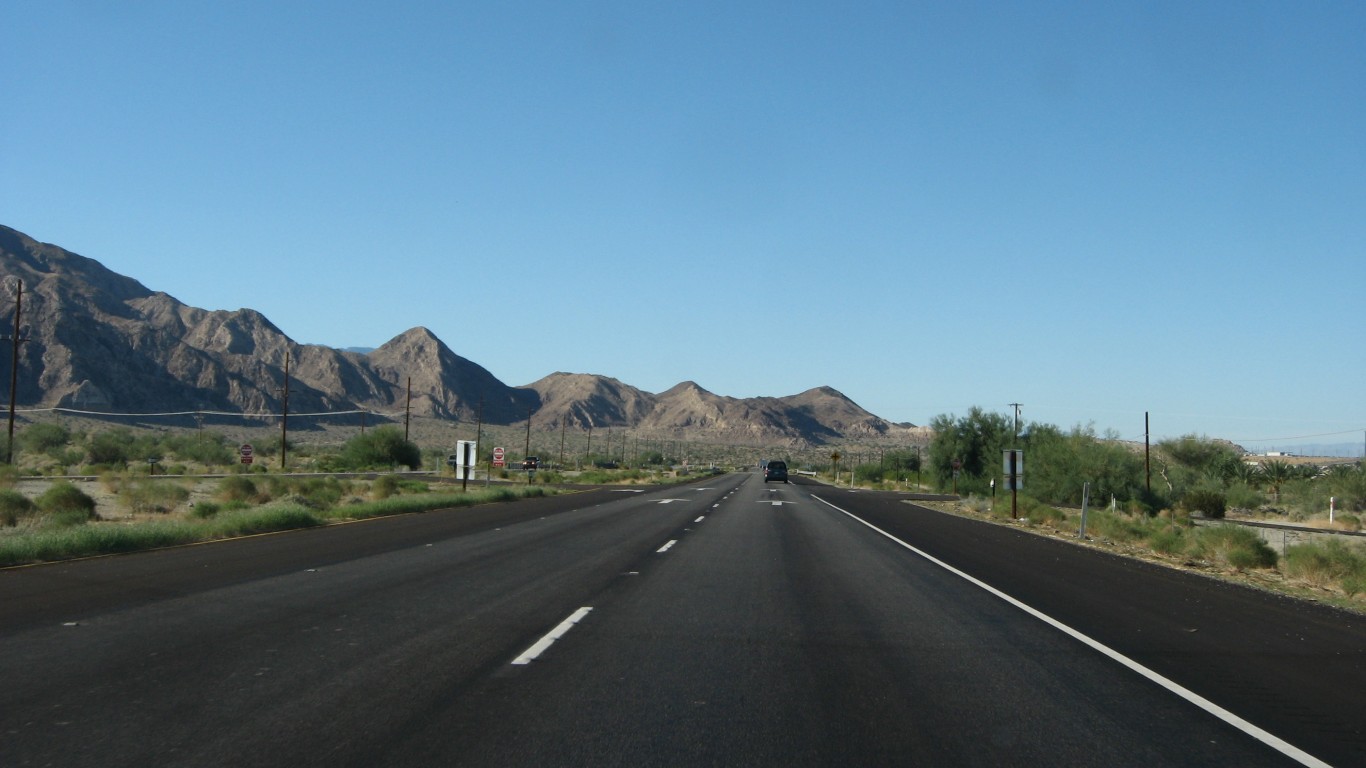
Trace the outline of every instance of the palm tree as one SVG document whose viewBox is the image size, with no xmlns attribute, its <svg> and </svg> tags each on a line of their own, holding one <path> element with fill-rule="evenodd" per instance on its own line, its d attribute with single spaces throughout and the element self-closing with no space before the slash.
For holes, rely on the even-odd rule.
<svg viewBox="0 0 1366 768">
<path fill-rule="evenodd" d="M 1279 503 L 1279 489 L 1285 483 L 1296 477 L 1296 472 L 1292 466 L 1284 461 L 1273 460 L 1262 463 L 1260 467 L 1260 475 L 1270 488 L 1275 500 Z"/>
</svg>

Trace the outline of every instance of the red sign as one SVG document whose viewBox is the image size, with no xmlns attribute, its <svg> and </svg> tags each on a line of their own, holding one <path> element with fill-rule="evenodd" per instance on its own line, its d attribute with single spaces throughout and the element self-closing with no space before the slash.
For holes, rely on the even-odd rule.
<svg viewBox="0 0 1366 768">
<path fill-rule="evenodd" d="M 253 456 L 254 448 L 249 444 L 243 444 L 239 450 L 241 458 L 241 463 L 245 464 L 249 464 L 253 463 Z"/>
<path fill-rule="evenodd" d="M 505 467 L 505 449 L 501 447 L 494 447 L 492 454 L 492 465 L 497 468 Z"/>
</svg>

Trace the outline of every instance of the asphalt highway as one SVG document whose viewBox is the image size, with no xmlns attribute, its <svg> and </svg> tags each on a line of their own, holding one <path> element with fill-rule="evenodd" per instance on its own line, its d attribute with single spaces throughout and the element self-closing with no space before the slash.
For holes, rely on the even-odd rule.
<svg viewBox="0 0 1366 768">
<path fill-rule="evenodd" d="M 1366 628 L 1359 617 L 911 506 L 892 493 L 851 493 L 809 483 L 765 485 L 756 474 L 734 474 L 647 493 L 608 489 L 126 556 L 0 571 L 0 766 L 1092 765 L 1366 765 Z"/>
</svg>

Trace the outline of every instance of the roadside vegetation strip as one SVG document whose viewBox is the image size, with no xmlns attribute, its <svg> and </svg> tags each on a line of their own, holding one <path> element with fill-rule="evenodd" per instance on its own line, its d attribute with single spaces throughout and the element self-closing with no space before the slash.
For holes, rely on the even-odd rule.
<svg viewBox="0 0 1366 768">
<path fill-rule="evenodd" d="M 900 539 L 884 530 L 818 496 L 812 495 L 815 499 L 886 538 L 918 556 L 981 589 L 1089 647 L 1262 743 L 1303 765 L 1315 768 L 1330 768 L 1329 764 L 1216 704 L 1081 632 L 967 573 Z"/>
<path fill-rule="evenodd" d="M 539 487 L 514 489 L 502 488 L 459 494 L 426 494 L 405 496 L 320 509 L 292 501 L 279 501 L 260 506 L 217 513 L 203 518 L 153 520 L 134 523 L 90 523 L 16 533 L 0 538 L 0 567 L 131 552 L 260 534 L 322 526 L 331 523 L 470 506 L 544 496 L 555 492 Z"/>
<path fill-rule="evenodd" d="M 1024 529 L 1061 540 L 1126 556 L 1135 556 L 1171 567 L 1190 570 L 1295 597 L 1308 599 L 1359 613 L 1366 611 L 1366 547 L 1348 544 L 1338 540 L 1314 541 L 1286 547 L 1282 557 L 1249 527 L 1228 524 L 1195 526 L 1187 515 L 1164 513 L 1161 517 L 1101 509 L 1089 511 L 1086 540 L 1077 539 L 1079 514 L 1055 508 L 1055 515 L 1037 516 L 1031 512 L 1024 520 Z M 949 514 L 991 522 L 1009 521 L 1009 504 L 993 509 L 987 501 L 976 497 L 960 502 L 906 502 Z M 1031 501 L 1031 509 L 1039 503 Z"/>
</svg>

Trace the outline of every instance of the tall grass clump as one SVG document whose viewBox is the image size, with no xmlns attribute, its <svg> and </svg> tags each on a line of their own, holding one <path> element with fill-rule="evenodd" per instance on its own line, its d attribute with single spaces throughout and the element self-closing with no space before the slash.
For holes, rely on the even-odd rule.
<svg viewBox="0 0 1366 768">
<path fill-rule="evenodd" d="M 1019 496 L 1016 504 L 1021 517 L 1026 520 L 1032 525 L 1059 525 L 1065 520 L 1065 514 L 1060 510 L 1052 506 L 1042 503 L 1030 496 Z M 1011 509 L 1010 505 L 1006 503 L 997 504 L 1007 510 Z"/>
<path fill-rule="evenodd" d="M 11 489 L 0 490 L 0 525 L 11 527 L 16 526 L 20 520 L 32 515 L 36 507 L 33 502 L 21 493 Z"/>
<path fill-rule="evenodd" d="M 1111 512 L 1104 509 L 1088 512 L 1088 528 L 1095 536 L 1112 541 L 1125 543 L 1141 541 L 1149 537 L 1151 531 L 1150 518 L 1143 514 L 1132 514 L 1121 512 Z"/>
<path fill-rule="evenodd" d="M 399 492 L 399 479 L 393 475 L 381 475 L 375 479 L 371 485 L 370 494 L 374 499 L 379 500 L 387 499 L 395 495 Z"/>
<path fill-rule="evenodd" d="M 334 519 L 358 519 L 424 512 L 440 509 L 458 508 L 487 503 L 510 501 L 525 498 L 535 498 L 548 495 L 548 491 L 541 486 L 511 488 L 503 487 L 477 490 L 464 493 L 442 494 L 404 495 L 347 505 L 330 510 L 324 515 Z"/>
<path fill-rule="evenodd" d="M 259 494 L 255 482 L 249 477 L 242 475 L 229 475 L 220 481 L 217 495 L 222 500 L 227 502 L 238 501 L 244 501 L 249 502 L 257 500 Z"/>
<path fill-rule="evenodd" d="M 277 503 L 265 506 L 219 513 L 202 525 L 205 538 L 224 538 L 312 527 L 323 525 L 326 521 L 322 515 L 302 505 L 291 503 Z"/>
<path fill-rule="evenodd" d="M 1225 563 L 1238 570 L 1274 567 L 1277 563 L 1277 554 L 1251 529 L 1229 525 L 1198 528 L 1189 545 L 1189 553 L 1196 557 Z"/>
<path fill-rule="evenodd" d="M 159 481 L 144 478 L 128 481 L 118 491 L 117 497 L 119 505 L 134 513 L 148 513 L 167 514 L 188 500 L 190 493 L 188 489 L 176 482 L 164 480 Z"/>
<path fill-rule="evenodd" d="M 1318 586 L 1327 587 L 1335 584 L 1343 588 L 1349 596 L 1366 590 L 1366 552 L 1337 540 L 1331 540 L 1323 544 L 1313 543 L 1290 546 L 1285 551 L 1283 570 L 1289 576 L 1303 579 Z"/>
</svg>

